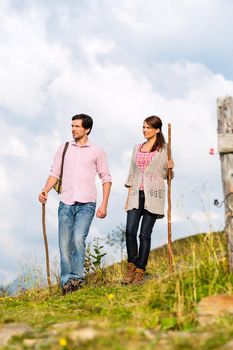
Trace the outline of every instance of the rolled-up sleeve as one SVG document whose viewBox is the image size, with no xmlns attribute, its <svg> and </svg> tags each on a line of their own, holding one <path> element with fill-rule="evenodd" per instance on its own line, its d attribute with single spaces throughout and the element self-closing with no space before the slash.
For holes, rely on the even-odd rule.
<svg viewBox="0 0 233 350">
<path fill-rule="evenodd" d="M 112 183 L 111 175 L 110 174 L 107 159 L 106 153 L 102 150 L 100 150 L 97 157 L 97 171 L 98 175 L 102 182 L 102 184 L 109 182 Z"/>
<path fill-rule="evenodd" d="M 125 187 L 127 187 L 127 188 L 132 186 L 133 174 L 132 173 L 132 169 L 131 167 L 127 178 L 125 183 Z"/>
<path fill-rule="evenodd" d="M 58 179 L 60 178 L 61 166 L 62 157 L 62 153 L 64 148 L 64 145 L 61 145 L 58 149 L 55 155 L 52 163 L 50 172 L 50 176 L 52 176 Z"/>
<path fill-rule="evenodd" d="M 132 152 L 131 158 L 129 171 L 128 176 L 125 183 L 125 187 L 128 187 L 126 188 L 132 187 L 134 175 L 134 164 L 135 160 L 134 162 L 135 157 L 136 147 L 135 147 Z"/>
</svg>

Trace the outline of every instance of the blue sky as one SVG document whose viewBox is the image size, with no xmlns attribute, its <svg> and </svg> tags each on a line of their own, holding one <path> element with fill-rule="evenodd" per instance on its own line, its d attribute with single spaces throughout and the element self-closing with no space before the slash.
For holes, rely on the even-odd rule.
<svg viewBox="0 0 233 350">
<path fill-rule="evenodd" d="M 218 155 L 209 156 L 209 148 L 217 145 L 217 126 L 216 103 L 217 96 L 233 95 L 232 40 L 233 4 L 231 0 L 148 0 L 56 1 L 2 0 L 0 4 L 0 160 L 0 190 L 1 194 L 0 211 L 0 283 L 7 283 L 13 279 L 27 261 L 41 263 L 45 260 L 41 224 L 41 207 L 37 200 L 37 196 L 47 177 L 54 153 L 60 144 L 70 139 L 70 120 L 73 115 L 82 112 L 93 115 L 95 125 L 90 139 L 103 147 L 108 155 L 113 181 L 108 217 L 103 221 L 95 219 L 90 232 L 89 241 L 93 241 L 94 237 L 104 237 L 119 224 L 125 222 L 124 204 L 126 196 L 124 182 L 127 175 L 131 150 L 134 144 L 143 141 L 141 130 L 143 119 L 152 114 L 160 115 L 164 123 L 164 133 L 166 137 L 168 121 L 172 123 L 172 144 L 176 176 L 173 182 L 173 202 L 172 211 L 174 239 L 198 232 L 224 228 L 224 211 L 213 206 L 213 199 L 223 200 L 219 159 Z M 57 241 L 57 211 L 58 199 L 55 193 L 51 193 L 47 206 L 47 228 L 52 259 L 58 256 Z M 160 220 L 155 226 L 152 243 L 154 247 L 166 242 L 166 220 Z M 108 260 L 118 258 L 109 251 Z M 101 186 L 97 180 L 100 198 Z"/>
</svg>

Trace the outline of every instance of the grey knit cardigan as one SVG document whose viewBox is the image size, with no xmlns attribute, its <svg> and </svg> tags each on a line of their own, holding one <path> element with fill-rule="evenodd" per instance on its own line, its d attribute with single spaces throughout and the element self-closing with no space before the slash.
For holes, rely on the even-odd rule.
<svg viewBox="0 0 233 350">
<path fill-rule="evenodd" d="M 145 204 L 144 208 L 150 212 L 158 215 L 158 218 L 164 218 L 165 192 L 165 185 L 164 181 L 167 177 L 167 145 L 165 144 L 162 150 L 156 152 L 154 157 L 149 165 L 145 169 L 144 173 L 140 170 L 136 163 L 136 153 L 139 146 L 140 145 L 136 145 L 133 149 L 130 166 L 128 177 L 125 184 L 126 187 L 132 187 L 129 195 L 126 211 L 136 208 L 137 210 L 139 206 L 139 192 L 140 186 L 143 179 L 145 199 Z M 174 175 L 172 170 L 172 172 L 172 178 Z"/>
</svg>

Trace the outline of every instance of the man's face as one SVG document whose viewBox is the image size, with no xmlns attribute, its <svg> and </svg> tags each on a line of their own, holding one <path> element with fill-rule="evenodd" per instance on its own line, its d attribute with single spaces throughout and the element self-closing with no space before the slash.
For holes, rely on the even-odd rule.
<svg viewBox="0 0 233 350">
<path fill-rule="evenodd" d="M 72 133 L 73 137 L 76 141 L 81 139 L 85 137 L 89 131 L 89 129 L 84 129 L 82 125 L 82 120 L 80 119 L 76 119 L 78 120 L 73 120 L 71 125 L 72 127 Z"/>
</svg>

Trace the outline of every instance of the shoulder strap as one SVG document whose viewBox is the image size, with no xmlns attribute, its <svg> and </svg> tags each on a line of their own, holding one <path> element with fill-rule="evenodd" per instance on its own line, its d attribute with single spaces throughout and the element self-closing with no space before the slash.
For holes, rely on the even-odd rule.
<svg viewBox="0 0 233 350">
<path fill-rule="evenodd" d="M 61 169 L 59 182 L 58 189 L 58 193 L 60 193 L 61 186 L 63 173 L 63 168 L 65 155 L 69 144 L 69 142 L 66 142 L 63 150 L 62 156 Z"/>
</svg>

